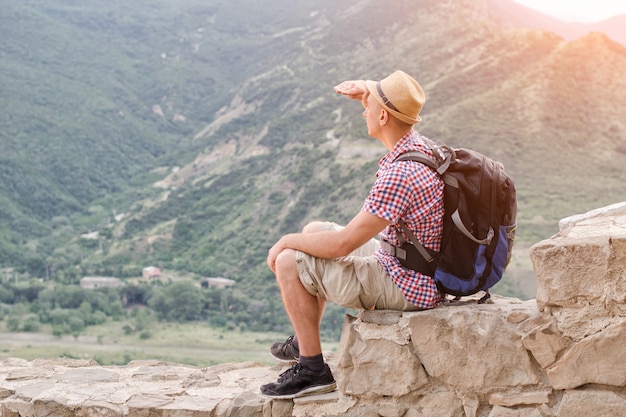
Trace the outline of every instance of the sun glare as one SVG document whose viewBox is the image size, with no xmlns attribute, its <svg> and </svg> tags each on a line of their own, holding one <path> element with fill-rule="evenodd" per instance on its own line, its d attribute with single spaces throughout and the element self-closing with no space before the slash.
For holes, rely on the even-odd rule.
<svg viewBox="0 0 626 417">
<path fill-rule="evenodd" d="M 620 0 L 513 0 L 517 3 L 545 14 L 559 19 L 564 21 L 573 22 L 589 23 L 603 20 L 620 15 L 626 15 L 626 1 Z"/>
</svg>

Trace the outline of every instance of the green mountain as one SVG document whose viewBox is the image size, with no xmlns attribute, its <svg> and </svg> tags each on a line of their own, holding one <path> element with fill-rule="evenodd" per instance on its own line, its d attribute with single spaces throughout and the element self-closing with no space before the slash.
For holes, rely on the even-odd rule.
<svg viewBox="0 0 626 417">
<path fill-rule="evenodd" d="M 517 184 L 519 203 L 518 260 L 511 267 L 501 291 L 533 296 L 521 280 L 533 279 L 523 248 L 554 233 L 559 218 L 625 199 L 623 158 L 626 153 L 626 78 L 626 48 L 597 32 L 569 43 L 546 31 L 510 28 L 488 0 L 376 2 L 197 0 L 82 2 L 32 0 L 8 5 L 0 18 L 0 86 L 4 98 L 0 108 L 0 267 L 64 282 L 75 282 L 84 275 L 138 276 L 144 266 L 157 265 L 169 271 L 233 278 L 244 292 L 258 299 L 277 296 L 273 278 L 265 264 L 266 251 L 282 233 L 297 231 L 310 220 L 322 218 L 345 223 L 359 210 L 385 148 L 366 136 L 360 104 L 335 95 L 332 86 L 348 78 L 379 79 L 398 68 L 413 74 L 422 84 L 428 97 L 418 131 L 454 146 L 475 148 L 502 162 Z"/>
</svg>

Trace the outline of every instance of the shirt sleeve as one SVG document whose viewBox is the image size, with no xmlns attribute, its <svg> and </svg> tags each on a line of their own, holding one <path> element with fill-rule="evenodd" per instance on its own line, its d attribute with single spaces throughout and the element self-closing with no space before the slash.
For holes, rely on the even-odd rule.
<svg viewBox="0 0 626 417">
<path fill-rule="evenodd" d="M 405 163 L 395 163 L 390 167 L 379 170 L 377 178 L 368 195 L 361 210 L 395 223 L 407 209 L 410 204 L 412 192 L 412 185 L 402 167 Z"/>
</svg>

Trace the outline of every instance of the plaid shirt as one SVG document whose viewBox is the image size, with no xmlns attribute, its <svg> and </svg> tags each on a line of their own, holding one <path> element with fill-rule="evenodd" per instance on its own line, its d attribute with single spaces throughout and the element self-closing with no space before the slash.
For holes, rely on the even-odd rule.
<svg viewBox="0 0 626 417">
<path fill-rule="evenodd" d="M 437 174 L 425 165 L 411 161 L 393 162 L 403 153 L 416 150 L 432 155 L 428 145 L 424 142 L 425 138 L 412 129 L 395 146 L 393 150 L 380 160 L 375 182 L 361 210 L 392 222 L 378 236 L 395 245 L 399 245 L 395 230 L 400 229 L 397 223 L 399 219 L 403 219 L 409 228 L 424 246 L 436 251 L 440 250 L 440 242 L 443 225 L 443 183 Z M 441 297 L 432 278 L 415 271 L 403 267 L 398 260 L 380 248 L 374 255 L 390 277 L 403 293 L 407 301 L 423 309 L 433 308 L 440 302 Z"/>
</svg>

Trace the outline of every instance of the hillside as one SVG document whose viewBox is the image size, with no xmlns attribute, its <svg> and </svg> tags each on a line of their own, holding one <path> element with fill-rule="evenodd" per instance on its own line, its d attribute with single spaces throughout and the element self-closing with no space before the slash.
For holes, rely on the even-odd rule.
<svg viewBox="0 0 626 417">
<path fill-rule="evenodd" d="M 426 91 L 427 101 L 419 131 L 455 146 L 472 147 L 502 161 L 518 185 L 520 249 L 554 233 L 559 218 L 622 200 L 626 192 L 622 159 L 626 152 L 626 79 L 615 74 L 626 74 L 626 48 L 599 33 L 568 42 L 550 32 L 513 28 L 497 18 L 486 0 L 464 0 L 460 2 L 399 1 L 386 3 L 364 0 L 348 5 L 336 2 L 274 1 L 251 5 L 242 1 L 170 1 L 73 5 L 51 0 L 12 4 L 0 23 L 13 39 L 28 34 L 26 43 L 2 43 L 2 87 L 10 98 L 1 109 L 0 173 L 3 237 L 0 241 L 0 265 L 70 283 L 85 275 L 137 276 L 145 265 L 155 264 L 169 270 L 235 279 L 243 291 L 259 299 L 276 297 L 276 288 L 264 262 L 267 250 L 281 233 L 295 231 L 314 218 L 327 218 L 343 224 L 358 211 L 385 148 L 366 137 L 359 104 L 334 95 L 332 86 L 348 78 L 380 78 L 399 67 L 415 75 Z M 509 274 L 528 277 L 530 266 L 522 259 Z M 510 282 L 507 291 L 519 291 Z"/>
</svg>

